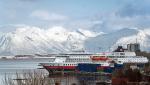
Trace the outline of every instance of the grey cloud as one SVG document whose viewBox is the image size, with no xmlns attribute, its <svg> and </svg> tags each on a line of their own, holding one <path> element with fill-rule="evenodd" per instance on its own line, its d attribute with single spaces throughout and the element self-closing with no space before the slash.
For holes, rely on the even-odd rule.
<svg viewBox="0 0 150 85">
<path fill-rule="evenodd" d="M 129 2 L 126 2 L 124 6 L 122 6 L 116 14 L 122 16 L 123 17 L 127 17 L 142 16 L 149 16 L 150 14 L 150 0 L 126 0 Z"/>
<path fill-rule="evenodd" d="M 146 28 L 150 28 L 150 0 L 127 0 L 121 3 L 124 3 L 119 7 L 118 8 L 118 9 L 112 12 L 103 14 L 101 12 L 96 18 L 98 19 L 95 19 L 103 22 L 99 24 L 94 24 L 91 28 L 91 29 L 95 29 L 97 31 L 101 31 L 101 30 L 105 32 L 111 32 L 119 29 L 126 28 L 138 28 L 142 29 Z"/>
</svg>

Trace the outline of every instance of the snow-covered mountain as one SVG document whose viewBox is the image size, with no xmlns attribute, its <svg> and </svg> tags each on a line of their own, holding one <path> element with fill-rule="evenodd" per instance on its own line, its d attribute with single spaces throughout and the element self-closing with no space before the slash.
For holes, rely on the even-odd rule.
<svg viewBox="0 0 150 85">
<path fill-rule="evenodd" d="M 133 28 L 126 28 L 122 29 L 112 33 L 102 35 L 94 37 L 95 38 L 90 38 L 86 40 L 85 41 L 84 46 L 88 51 L 93 52 L 108 51 L 112 51 L 116 48 L 117 48 L 118 45 L 122 45 L 122 46 L 126 47 L 127 44 L 132 43 L 140 43 L 141 47 L 141 50 L 148 51 L 150 51 L 150 44 L 149 46 L 150 40 L 150 29 L 145 29 L 141 30 L 136 28 L 137 29 Z"/>
<path fill-rule="evenodd" d="M 0 55 L 8 55 L 25 54 L 29 54 L 42 53 L 40 54 L 47 53 L 65 52 L 72 50 L 73 49 L 79 49 L 83 48 L 83 41 L 87 39 L 88 37 L 92 37 L 96 36 L 96 34 L 91 32 L 87 30 L 77 30 L 73 31 L 67 30 L 65 28 L 58 26 L 53 27 L 48 29 L 41 29 L 37 27 L 25 26 L 17 26 L 15 31 L 7 33 L 0 35 Z"/>
<path fill-rule="evenodd" d="M 138 29 L 132 29 L 126 28 L 107 34 L 102 32 L 98 33 L 97 33 L 87 30 L 84 29 L 70 30 L 63 28 L 65 27 L 57 26 L 47 29 L 42 29 L 37 27 L 27 26 L 16 26 L 16 30 L 14 31 L 5 33 L 1 33 L 0 38 L 0 55 L 8 55 L 27 54 L 42 54 L 64 52 L 72 51 L 73 49 L 78 50 L 84 49 L 84 50 L 92 52 L 96 52 L 112 50 L 116 48 L 116 46 L 120 45 L 124 45 L 124 46 L 130 43 L 140 42 L 142 50 L 145 50 L 150 51 L 150 44 L 149 46 L 150 40 L 150 29 L 146 29 L 142 30 Z"/>
</svg>

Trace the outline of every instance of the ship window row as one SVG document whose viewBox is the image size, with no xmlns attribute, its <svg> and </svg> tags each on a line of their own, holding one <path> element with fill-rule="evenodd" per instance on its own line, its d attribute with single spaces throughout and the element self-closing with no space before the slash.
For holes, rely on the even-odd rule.
<svg viewBox="0 0 150 85">
<path fill-rule="evenodd" d="M 110 58 L 124 58 L 126 56 L 107 56 Z"/>
<path fill-rule="evenodd" d="M 68 62 L 80 62 L 84 61 L 85 62 L 89 61 L 89 59 L 69 59 L 65 61 Z"/>
<path fill-rule="evenodd" d="M 63 64 L 63 66 L 74 66 L 78 64 L 76 64 Z M 48 66 L 62 66 L 59 64 L 51 64 Z"/>
<path fill-rule="evenodd" d="M 73 60 L 68 60 L 65 62 L 89 62 L 91 60 L 77 60 L 79 61 Z"/>
<path fill-rule="evenodd" d="M 66 59 L 69 60 L 90 60 L 88 59 L 77 58 L 75 59 Z"/>
<path fill-rule="evenodd" d="M 69 56 L 72 57 L 81 57 L 79 58 L 84 57 L 90 57 L 88 56 Z"/>
<path fill-rule="evenodd" d="M 65 66 L 75 66 L 77 64 L 62 64 Z"/>
<path fill-rule="evenodd" d="M 130 61 L 141 62 L 146 61 L 144 60 L 140 59 L 142 60 L 136 59 L 132 60 L 134 59 L 121 59 L 119 60 L 126 61 Z"/>
</svg>

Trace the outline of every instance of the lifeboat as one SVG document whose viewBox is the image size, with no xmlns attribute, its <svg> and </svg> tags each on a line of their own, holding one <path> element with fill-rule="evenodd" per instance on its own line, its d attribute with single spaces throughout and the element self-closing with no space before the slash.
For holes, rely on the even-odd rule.
<svg viewBox="0 0 150 85">
<path fill-rule="evenodd" d="M 102 56 L 92 56 L 91 59 L 93 60 L 97 60 L 95 61 L 99 60 L 97 61 L 101 60 L 99 61 L 105 61 L 109 59 L 109 58 Z"/>
</svg>

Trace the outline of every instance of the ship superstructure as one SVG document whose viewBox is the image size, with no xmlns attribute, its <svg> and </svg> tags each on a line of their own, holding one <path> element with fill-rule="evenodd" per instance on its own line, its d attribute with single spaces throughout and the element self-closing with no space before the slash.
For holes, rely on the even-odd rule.
<svg viewBox="0 0 150 85">
<path fill-rule="evenodd" d="M 90 54 L 82 53 L 74 54 L 76 53 L 71 54 L 73 53 L 67 54 L 60 54 L 56 55 L 54 61 L 52 62 L 45 63 L 41 63 L 42 66 L 50 72 L 59 71 L 74 71 L 79 70 L 76 68 L 80 65 L 81 66 L 85 66 L 80 64 L 85 64 L 89 65 L 94 64 L 98 66 L 95 68 L 115 68 L 114 64 L 115 65 L 116 64 L 133 63 L 147 63 L 148 61 L 149 60 L 145 57 L 141 56 L 136 56 L 135 52 L 104 52 L 106 53 L 102 52 L 104 53 Z"/>
</svg>

